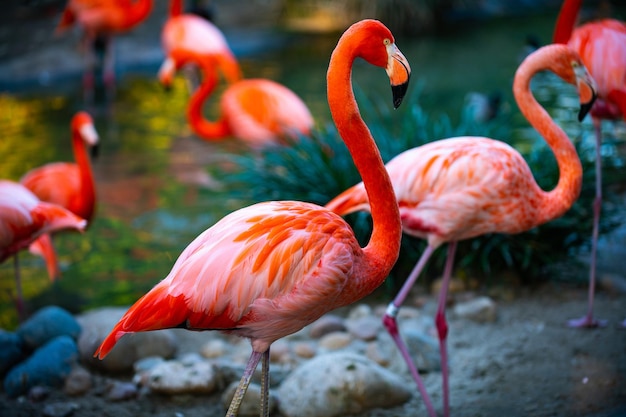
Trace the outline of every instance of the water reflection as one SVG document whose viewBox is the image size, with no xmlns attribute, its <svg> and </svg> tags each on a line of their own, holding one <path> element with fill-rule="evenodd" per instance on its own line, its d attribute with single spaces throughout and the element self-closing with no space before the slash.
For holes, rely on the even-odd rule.
<svg viewBox="0 0 626 417">
<path fill-rule="evenodd" d="M 153 70 L 121 79 L 114 104 L 93 109 L 95 124 L 101 138 L 101 155 L 93 164 L 98 189 L 98 207 L 94 222 L 84 235 L 73 233 L 58 235 L 55 240 L 61 263 L 62 279 L 50 285 L 42 260 L 24 252 L 20 254 L 24 292 L 31 311 L 52 302 L 75 312 L 101 305 L 129 305 L 166 275 L 182 249 L 198 234 L 225 214 L 241 206 L 245 201 L 227 200 L 213 192 L 220 179 L 208 176 L 206 166 L 222 163 L 224 153 L 245 151 L 241 144 L 232 140 L 210 143 L 195 139 L 186 123 L 184 112 L 189 94 L 181 78 L 167 94 L 156 82 Z M 524 19 L 488 22 L 478 27 L 465 27 L 444 36 L 396 40 L 412 65 L 414 77 L 412 88 L 422 88 L 421 105 L 431 113 L 447 112 L 454 122 L 459 119 L 465 96 L 469 91 L 488 93 L 501 90 L 510 123 L 517 127 L 511 139 L 523 153 L 542 140 L 518 113 L 511 94 L 511 83 L 529 27 L 549 40 L 554 16 L 537 16 Z M 27 170 L 51 161 L 72 160 L 69 125 L 73 113 L 81 108 L 79 83 L 78 79 L 69 90 L 7 94 L 0 96 L 0 124 L 4 130 L 0 143 L 0 178 L 19 179 Z M 241 60 L 245 76 L 271 78 L 288 86 L 304 99 L 319 124 L 328 124 L 329 114 L 325 97 L 325 75 L 330 53 L 337 40 L 336 36 L 301 37 L 283 50 Z M 550 104 L 550 111 L 573 137 L 591 140 L 589 120 L 584 128 L 575 120 L 577 104 L 569 101 L 575 94 L 574 88 L 547 76 L 536 80 L 535 93 Z M 0 265 L 0 327 L 11 328 L 17 324 L 11 298 L 14 290 L 12 261 Z M 353 78 L 358 87 L 371 97 L 389 97 L 389 86 L 381 82 L 381 70 L 358 64 Z M 615 140 L 626 137 L 622 131 L 609 128 L 614 140 L 607 141 L 607 152 L 615 152 Z"/>
</svg>

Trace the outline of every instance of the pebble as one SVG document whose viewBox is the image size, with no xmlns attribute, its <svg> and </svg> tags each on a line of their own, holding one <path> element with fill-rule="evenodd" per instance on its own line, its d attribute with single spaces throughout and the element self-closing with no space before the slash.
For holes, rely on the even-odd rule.
<svg viewBox="0 0 626 417">
<path fill-rule="evenodd" d="M 78 351 L 75 341 L 67 335 L 63 335 L 55 338 L 39 348 L 29 358 L 12 368 L 6 376 L 4 380 L 4 388 L 6 393 L 11 397 L 15 397 L 27 393 L 29 389 L 37 385 L 41 385 L 54 387 L 62 385 L 65 379 L 70 372 L 78 357 Z"/>
<path fill-rule="evenodd" d="M 354 319 L 350 319 L 346 321 L 347 331 L 353 336 L 361 340 L 370 341 L 376 339 L 378 333 L 382 328 L 382 322 L 379 318 L 369 315 L 370 316 L 365 316 Z"/>
<path fill-rule="evenodd" d="M 138 388 L 134 383 L 118 381 L 114 381 L 107 389 L 106 398 L 111 401 L 123 401 L 131 399 L 136 398 L 138 394 Z"/>
<path fill-rule="evenodd" d="M 361 355 L 349 352 L 334 352 L 318 356 L 304 363 L 291 373 L 278 388 L 279 408 L 281 414 L 287 417 L 336 417 L 352 414 L 362 413 L 374 408 L 386 408 L 403 404 L 411 398 L 413 390 L 402 378 Z"/>
<path fill-rule="evenodd" d="M 327 334 L 334 332 L 347 330 L 344 323 L 344 319 L 336 315 L 332 314 L 326 314 L 316 321 L 309 326 L 309 335 L 311 338 L 318 339 Z"/>
<path fill-rule="evenodd" d="M 49 306 L 39 310 L 25 322 L 17 328 L 17 333 L 27 348 L 32 350 L 41 346 L 57 336 L 66 335 L 76 340 L 81 332 L 81 327 L 75 318 L 68 311 L 56 306 Z"/>
<path fill-rule="evenodd" d="M 319 347 L 328 350 L 337 350 L 343 348 L 347 346 L 352 342 L 353 338 L 348 332 L 337 331 L 332 333 L 327 334 L 319 340 Z"/>
<path fill-rule="evenodd" d="M 228 348 L 227 344 L 224 340 L 220 339 L 212 339 L 202 346 L 200 353 L 203 357 L 208 358 L 216 358 L 222 356 L 227 353 Z"/>
<path fill-rule="evenodd" d="M 56 402 L 54 403 L 46 404 L 43 409 L 42 413 L 44 417 L 68 417 L 74 414 L 74 412 L 80 408 L 78 404 L 73 402 Z"/>
<path fill-rule="evenodd" d="M 452 310 L 455 317 L 468 319 L 480 323 L 492 323 L 496 321 L 497 315 L 496 303 L 490 298 L 485 296 L 481 296 L 468 301 L 462 302 L 455 305 Z"/>
<path fill-rule="evenodd" d="M 259 384 L 251 383 L 248 388 L 243 398 L 238 414 L 240 417 L 249 416 L 258 416 L 260 411 L 261 397 L 261 388 Z M 238 386 L 238 382 L 232 382 L 221 396 L 221 400 L 225 410 L 227 410 Z M 277 408 L 278 402 L 277 398 L 274 392 L 271 389 L 268 394 L 268 404 L 270 415 L 272 415 Z"/>
<path fill-rule="evenodd" d="M 188 365 L 176 360 L 161 362 L 149 371 L 147 380 L 149 386 L 152 391 L 171 395 L 189 393 L 200 393 L 207 394 L 212 392 L 217 389 L 218 385 L 219 377 L 215 370 L 214 366 L 209 362 L 204 360 Z"/>
<path fill-rule="evenodd" d="M 75 365 L 70 372 L 66 379 L 65 379 L 63 391 L 67 394 L 71 396 L 77 396 L 86 394 L 92 387 L 92 376 L 90 372 L 83 367 L 79 365 Z"/>
</svg>

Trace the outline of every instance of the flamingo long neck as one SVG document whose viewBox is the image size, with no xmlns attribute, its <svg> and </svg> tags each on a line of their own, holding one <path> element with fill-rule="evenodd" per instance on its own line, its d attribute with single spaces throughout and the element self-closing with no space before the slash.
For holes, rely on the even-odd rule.
<svg viewBox="0 0 626 417">
<path fill-rule="evenodd" d="M 152 0 L 137 0 L 130 7 L 126 8 L 125 12 L 126 26 L 131 27 L 135 25 L 147 17 L 151 10 L 152 10 L 153 2 Z"/>
<path fill-rule="evenodd" d="M 81 137 L 78 131 L 73 131 L 72 138 L 72 143 L 75 160 L 79 170 L 81 189 L 80 194 L 81 202 L 77 206 L 81 210 L 71 210 L 85 219 L 90 222 L 94 212 L 95 196 L 95 184 L 91 164 L 84 141 Z"/>
<path fill-rule="evenodd" d="M 540 71 L 547 69 L 546 64 L 551 58 L 553 52 L 545 51 L 548 53 L 536 54 L 526 59 L 516 72 L 513 89 L 517 103 L 522 113 L 533 127 L 540 133 L 554 153 L 559 171 L 559 179 L 557 185 L 552 191 L 546 192 L 540 190 L 535 200 L 538 208 L 536 222 L 540 224 L 558 217 L 565 213 L 577 199 L 581 191 L 582 179 L 582 167 L 575 148 L 564 131 L 557 125 L 547 112 L 535 99 L 530 88 L 530 82 L 533 75 Z"/>
<path fill-rule="evenodd" d="M 582 0 L 565 0 L 559 13 L 555 27 L 553 38 L 553 43 L 567 44 L 570 38 L 575 26 L 580 8 L 581 8 Z"/>
<path fill-rule="evenodd" d="M 173 17 L 178 16 L 182 14 L 183 6 L 183 1 L 181 0 L 170 0 L 169 15 L 171 17 Z"/>
<path fill-rule="evenodd" d="M 217 85 L 218 80 L 216 71 L 207 64 L 203 64 L 202 69 L 204 76 L 203 82 L 190 99 L 187 111 L 187 115 L 188 121 L 195 133 L 204 139 L 220 139 L 230 135 L 231 131 L 226 119 L 222 116 L 215 122 L 209 120 L 204 116 L 203 109 L 205 102 Z"/>
<path fill-rule="evenodd" d="M 384 281 L 398 257 L 401 235 L 401 226 L 398 208 L 392 186 L 379 152 L 368 128 L 362 119 L 352 90 L 351 77 L 352 65 L 355 59 L 355 53 L 349 42 L 350 38 L 344 38 L 337 46 L 331 57 L 327 78 L 327 91 L 329 107 L 335 124 L 351 155 L 364 183 L 370 203 L 373 222 L 373 230 L 370 240 L 364 249 L 364 263 L 360 272 L 367 278 L 362 284 L 365 293 L 369 293 Z"/>
</svg>

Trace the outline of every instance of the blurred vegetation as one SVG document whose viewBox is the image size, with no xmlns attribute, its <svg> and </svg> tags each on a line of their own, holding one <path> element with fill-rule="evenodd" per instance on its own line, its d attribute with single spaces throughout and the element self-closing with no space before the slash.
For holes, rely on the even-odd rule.
<svg viewBox="0 0 626 417">
<path fill-rule="evenodd" d="M 322 205 L 361 179 L 346 148 L 331 123 L 317 130 L 310 138 L 304 137 L 290 146 L 267 149 L 260 155 L 251 153 L 226 156 L 232 164 L 222 164 L 211 173 L 222 180 L 223 187 L 221 192 L 241 201 L 260 201 L 273 199 L 310 201 Z M 583 163 L 584 181 L 581 197 L 565 216 L 528 232 L 516 235 L 494 234 L 460 242 L 457 251 L 456 263 L 457 275 L 476 278 L 488 285 L 494 276 L 507 270 L 517 271 L 526 285 L 546 278 L 546 267 L 571 255 L 590 240 L 592 225 L 592 202 L 595 194 L 594 149 L 578 138 L 575 143 Z M 361 90 L 357 90 L 357 99 L 362 114 L 378 144 L 384 161 L 405 150 L 438 139 L 463 135 L 484 136 L 505 140 L 512 137 L 512 119 L 520 114 L 505 113 L 488 122 L 477 122 L 469 105 L 464 107 L 458 124 L 454 126 L 447 114 L 433 116 L 424 111 L 419 102 L 420 90 L 415 88 L 398 110 L 369 99 Z M 617 194 L 612 190 L 624 180 L 623 161 L 617 156 L 603 158 L 604 199 L 601 232 L 607 232 L 616 226 Z M 538 183 L 544 190 L 553 189 L 558 179 L 558 170 L 552 152 L 539 137 L 522 155 L 527 160 Z M 425 247 L 425 241 L 404 235 L 400 257 L 387 283 L 392 291 L 400 287 Z M 366 243 L 371 231 L 371 216 L 367 213 L 355 213 L 346 217 L 362 244 Z M 420 281 L 425 285 L 442 272 L 446 251 L 441 247 L 430 262 L 426 270 L 427 278 Z"/>
</svg>

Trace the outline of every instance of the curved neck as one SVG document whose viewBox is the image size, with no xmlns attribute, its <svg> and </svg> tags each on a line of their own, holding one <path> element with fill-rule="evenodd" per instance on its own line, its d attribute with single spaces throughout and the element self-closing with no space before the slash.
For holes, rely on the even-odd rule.
<svg viewBox="0 0 626 417">
<path fill-rule="evenodd" d="M 72 143 L 75 160 L 79 170 L 80 180 L 81 185 L 80 198 L 82 202 L 81 207 L 81 213 L 76 213 L 90 222 L 93 214 L 95 201 L 95 184 L 91 164 L 84 141 L 78 131 L 73 131 L 72 136 Z"/>
<path fill-rule="evenodd" d="M 566 212 L 576 200 L 580 194 L 582 182 L 582 166 L 575 148 L 565 132 L 554 121 L 547 112 L 535 99 L 530 89 L 531 78 L 538 72 L 547 69 L 545 63 L 551 59 L 550 54 L 536 54 L 526 59 L 516 72 L 513 88 L 514 95 L 517 103 L 522 113 L 532 126 L 540 133 L 554 153 L 559 171 L 559 179 L 555 188 L 549 192 L 541 191 L 537 205 L 539 209 L 536 224 L 540 224 L 560 216 Z"/>
<path fill-rule="evenodd" d="M 362 119 L 352 90 L 351 71 L 355 56 L 353 49 L 341 40 L 331 57 L 327 78 L 327 91 L 329 107 L 336 126 L 350 153 L 361 176 L 369 198 L 373 223 L 373 231 L 369 242 L 363 250 L 365 263 L 361 266 L 367 270 L 371 280 L 365 285 L 370 286 L 368 291 L 380 285 L 387 276 L 398 257 L 401 235 L 401 226 L 398 207 L 393 189 L 379 152 L 368 128 Z"/>
<path fill-rule="evenodd" d="M 559 13 L 555 27 L 553 38 L 553 43 L 567 44 L 573 31 L 581 5 L 582 0 L 565 0 Z"/>
<path fill-rule="evenodd" d="M 187 117 L 189 123 L 196 134 L 205 139 L 220 139 L 227 136 L 231 133 L 227 122 L 223 115 L 215 122 L 206 119 L 203 112 L 203 108 L 206 101 L 217 85 L 218 80 L 216 71 L 207 64 L 201 64 L 203 75 L 203 82 L 190 99 L 187 111 Z"/>
<path fill-rule="evenodd" d="M 170 0 L 169 15 L 171 17 L 173 17 L 178 16 L 182 14 L 183 5 L 183 1 L 181 0 Z"/>
</svg>

